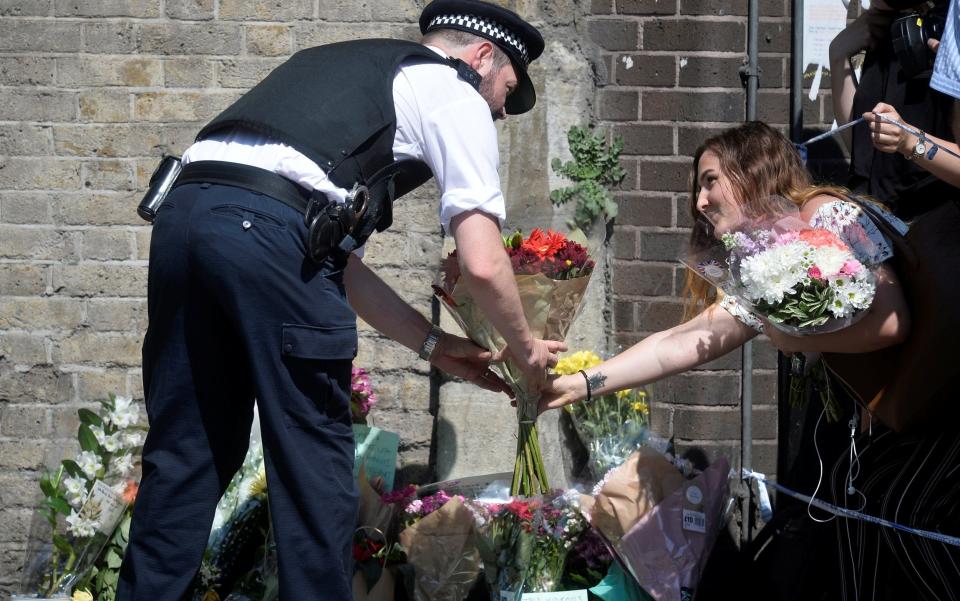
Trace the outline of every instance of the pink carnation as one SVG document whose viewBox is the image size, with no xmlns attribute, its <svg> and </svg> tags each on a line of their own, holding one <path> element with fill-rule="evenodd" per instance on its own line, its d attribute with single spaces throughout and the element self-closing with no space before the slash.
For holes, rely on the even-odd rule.
<svg viewBox="0 0 960 601">
<path fill-rule="evenodd" d="M 840 273 L 846 275 L 850 276 L 854 276 L 862 270 L 862 266 L 859 261 L 850 259 L 846 261 L 841 268 Z"/>
</svg>

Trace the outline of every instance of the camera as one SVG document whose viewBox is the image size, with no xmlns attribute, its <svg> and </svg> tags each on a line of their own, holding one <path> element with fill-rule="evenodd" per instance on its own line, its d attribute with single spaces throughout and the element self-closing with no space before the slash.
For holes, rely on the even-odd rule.
<svg viewBox="0 0 960 601">
<path fill-rule="evenodd" d="M 940 6 L 930 9 L 926 14 L 915 13 L 895 19 L 891 27 L 891 39 L 894 51 L 905 77 L 910 78 L 926 73 L 932 68 L 935 56 L 926 43 L 932 38 L 939 40 L 942 36 L 945 23 L 945 15 Z"/>
</svg>

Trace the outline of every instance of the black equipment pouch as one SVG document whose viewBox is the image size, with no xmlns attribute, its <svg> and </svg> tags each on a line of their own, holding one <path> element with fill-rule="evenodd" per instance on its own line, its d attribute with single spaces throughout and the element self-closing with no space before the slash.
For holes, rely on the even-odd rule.
<svg viewBox="0 0 960 601">
<path fill-rule="evenodd" d="M 366 187 L 357 183 L 348 194 L 344 203 L 330 202 L 324 194 L 315 191 L 308 204 L 304 220 L 308 230 L 307 248 L 309 257 L 317 264 L 322 263 L 335 249 L 347 254 L 359 246 L 352 236 L 360 218 L 367 212 L 370 196 Z"/>
<path fill-rule="evenodd" d="M 146 193 L 137 208 L 138 215 L 146 221 L 152 223 L 161 205 L 181 172 L 181 162 L 180 157 L 165 154 L 151 176 Z"/>
</svg>

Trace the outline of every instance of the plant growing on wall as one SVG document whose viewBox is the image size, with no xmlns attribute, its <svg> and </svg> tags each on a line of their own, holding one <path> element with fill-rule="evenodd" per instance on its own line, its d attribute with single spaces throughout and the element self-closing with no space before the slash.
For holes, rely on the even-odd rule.
<svg viewBox="0 0 960 601">
<path fill-rule="evenodd" d="M 557 158 L 552 159 L 551 166 L 554 172 L 572 181 L 573 185 L 552 191 L 550 197 L 554 205 L 560 206 L 572 200 L 576 201 L 574 217 L 567 225 L 587 231 L 599 216 L 606 222 L 616 218 L 618 207 L 609 189 L 621 183 L 626 173 L 619 163 L 619 155 L 623 148 L 622 138 L 617 135 L 609 145 L 604 134 L 585 127 L 572 126 L 568 131 L 567 137 L 572 160 L 564 162 Z"/>
</svg>

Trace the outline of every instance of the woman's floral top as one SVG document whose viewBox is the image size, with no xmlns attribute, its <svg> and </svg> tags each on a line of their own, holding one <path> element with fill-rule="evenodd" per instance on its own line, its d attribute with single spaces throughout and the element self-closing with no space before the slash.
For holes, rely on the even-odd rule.
<svg viewBox="0 0 960 601">
<path fill-rule="evenodd" d="M 810 227 L 829 230 L 840 237 L 851 249 L 859 261 L 868 266 L 875 266 L 893 257 L 893 246 L 889 239 L 881 233 L 869 216 L 855 203 L 838 199 L 825 203 L 819 207 L 810 221 Z M 745 324 L 761 332 L 763 331 L 762 322 L 738 302 L 736 298 L 720 294 L 719 305 Z M 904 235 L 908 232 L 908 225 L 883 208 L 877 206 L 878 210 L 897 231 Z"/>
</svg>

